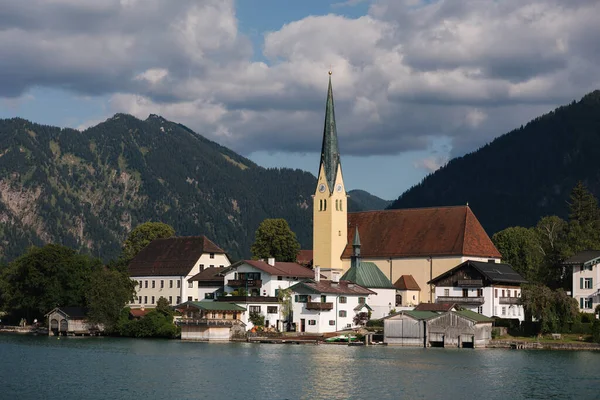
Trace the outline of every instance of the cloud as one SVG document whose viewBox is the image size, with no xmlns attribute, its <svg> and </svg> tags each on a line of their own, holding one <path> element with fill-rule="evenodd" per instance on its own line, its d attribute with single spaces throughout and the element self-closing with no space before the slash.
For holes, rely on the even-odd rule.
<svg viewBox="0 0 600 400">
<path fill-rule="evenodd" d="M 310 152 L 319 151 L 328 68 L 332 65 L 338 132 L 343 152 L 357 155 L 394 154 L 415 150 L 428 150 L 438 138 L 448 138 L 450 152 L 419 163 L 418 168 L 430 169 L 446 161 L 443 157 L 464 154 L 534 117 L 600 86 L 600 26 L 596 20 L 600 10 L 598 1 L 518 0 L 491 2 L 476 0 L 379 0 L 370 4 L 368 14 L 355 19 L 334 14 L 311 16 L 287 23 L 276 31 L 266 32 L 260 50 L 240 31 L 233 0 L 109 0 L 87 1 L 61 0 L 0 1 L 0 98 L 17 99 L 34 87 L 66 88 L 78 96 L 109 95 L 108 110 L 99 110 L 99 117 L 109 112 L 128 112 L 144 119 L 151 112 L 185 124 L 200 133 L 245 154 L 255 151 Z M 352 6 L 358 1 L 350 0 L 337 5 Z M 253 57 L 256 50 L 263 51 L 259 61 Z"/>
<path fill-rule="evenodd" d="M 423 169 L 430 173 L 434 172 L 443 166 L 448 162 L 448 158 L 443 156 L 431 156 L 418 160 L 413 164 L 415 168 Z"/>
</svg>

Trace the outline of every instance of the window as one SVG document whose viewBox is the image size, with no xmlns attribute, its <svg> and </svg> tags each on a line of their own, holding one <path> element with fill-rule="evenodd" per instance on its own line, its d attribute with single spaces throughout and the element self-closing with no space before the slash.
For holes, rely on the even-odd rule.
<svg viewBox="0 0 600 400">
<path fill-rule="evenodd" d="M 281 281 L 282 279 L 283 281 L 283 277 L 281 276 L 277 276 L 277 280 Z"/>
<path fill-rule="evenodd" d="M 163 289 L 164 287 L 164 280 L 161 280 L 160 283 L 160 288 Z"/>
<path fill-rule="evenodd" d="M 316 320 L 309 320 L 308 323 L 308 325 L 316 325 Z"/>
<path fill-rule="evenodd" d="M 214 268 L 214 265 L 210 265 L 210 268 Z"/>
<path fill-rule="evenodd" d="M 327 296 L 325 295 L 321 295 L 321 302 L 324 303 L 327 301 Z"/>
<path fill-rule="evenodd" d="M 144 304 L 148 304 L 147 297 L 148 296 L 144 296 Z"/>
<path fill-rule="evenodd" d="M 340 206 L 339 204 L 340 210 L 341 211 L 343 211 L 342 203 L 343 205 L 342 200 L 340 200 Z"/>
<path fill-rule="evenodd" d="M 173 280 L 170 280 L 169 283 L 169 287 L 172 288 L 173 288 Z"/>
<path fill-rule="evenodd" d="M 477 296 L 479 297 L 483 297 L 483 289 L 477 289 Z"/>
<path fill-rule="evenodd" d="M 462 289 L 462 297 L 469 297 L 468 290 L 469 289 Z"/>
<path fill-rule="evenodd" d="M 339 299 L 339 303 L 343 304 L 347 303 L 347 298 L 344 296 L 340 296 Z"/>
<path fill-rule="evenodd" d="M 193 288 L 193 281 L 188 281 L 188 288 Z"/>
<path fill-rule="evenodd" d="M 498 289 L 494 289 L 494 293 L 495 293 L 494 297 L 497 298 L 498 298 Z"/>
<path fill-rule="evenodd" d="M 177 296 L 176 301 L 177 304 L 180 304 L 181 302 L 181 297 L 179 296 Z"/>
<path fill-rule="evenodd" d="M 295 302 L 300 303 L 307 303 L 308 301 L 308 295 L 295 295 Z"/>
<path fill-rule="evenodd" d="M 329 320 L 329 324 L 330 326 L 334 326 L 335 324 L 335 320 Z"/>
<path fill-rule="evenodd" d="M 205 299 L 214 299 L 214 293 L 205 293 Z"/>
<path fill-rule="evenodd" d="M 506 307 L 502 307 L 502 315 L 505 316 L 506 314 Z"/>
<path fill-rule="evenodd" d="M 144 287 L 147 288 L 148 288 L 148 282 L 146 279 Z"/>
<path fill-rule="evenodd" d="M 323 200 L 324 208 L 323 206 L 323 211 L 326 211 L 327 207 L 327 200 L 325 199 Z"/>
<path fill-rule="evenodd" d="M 140 295 L 139 300 L 139 304 L 142 304 L 142 298 Z"/>
<path fill-rule="evenodd" d="M 215 258 L 215 254 L 214 253 L 210 253 L 210 259 L 214 259 Z"/>
<path fill-rule="evenodd" d="M 223 268 L 224 268 L 224 265 L 221 265 L 218 267 Z"/>
<path fill-rule="evenodd" d="M 477 310 L 478 313 L 481 314 L 483 313 L 483 307 L 481 306 L 479 306 Z"/>
<path fill-rule="evenodd" d="M 583 309 L 592 309 L 593 307 L 593 302 L 591 298 L 580 298 L 580 308 Z"/>
<path fill-rule="evenodd" d="M 359 297 L 358 299 L 358 303 L 361 304 L 365 304 L 365 299 L 366 301 L 365 297 Z"/>
<path fill-rule="evenodd" d="M 347 317 L 347 311 L 343 310 L 339 310 L 339 317 Z"/>
<path fill-rule="evenodd" d="M 501 297 L 505 297 L 505 290 L 502 290 L 502 294 Z"/>
<path fill-rule="evenodd" d="M 200 272 L 204 271 L 205 267 L 204 264 L 200 264 L 199 267 Z"/>
<path fill-rule="evenodd" d="M 507 297 L 511 297 L 511 291 L 509 290 L 507 290 Z"/>
<path fill-rule="evenodd" d="M 448 297 L 450 295 L 449 293 L 449 289 L 444 289 L 444 296 Z"/>
<path fill-rule="evenodd" d="M 321 198 L 320 202 L 319 211 L 323 211 L 323 201 Z"/>
<path fill-rule="evenodd" d="M 177 280 L 177 288 L 180 288 L 181 286 L 181 281 L 179 280 Z"/>
<path fill-rule="evenodd" d="M 580 271 L 582 272 L 588 270 L 588 271 L 592 271 L 593 269 L 593 265 L 589 264 L 591 265 L 584 265 L 580 266 Z"/>
<path fill-rule="evenodd" d="M 172 296 L 169 296 L 169 304 L 172 304 Z"/>
<path fill-rule="evenodd" d="M 139 284 L 139 288 L 142 288 L 143 284 L 143 283 L 140 279 Z"/>
<path fill-rule="evenodd" d="M 514 297 L 518 297 L 517 290 L 514 290 Z"/>
<path fill-rule="evenodd" d="M 154 289 L 155 288 L 155 284 L 156 284 L 155 280 L 152 280 L 152 288 Z"/>
<path fill-rule="evenodd" d="M 153 295 L 151 298 L 151 304 L 154 304 L 155 302 L 155 298 Z"/>
<path fill-rule="evenodd" d="M 188 296 L 187 301 L 192 301 L 192 296 Z"/>
<path fill-rule="evenodd" d="M 580 278 L 580 289 L 592 289 L 593 287 L 593 278 Z"/>
<path fill-rule="evenodd" d="M 267 306 L 267 313 L 270 314 L 276 314 L 277 312 L 277 306 Z"/>
<path fill-rule="evenodd" d="M 260 313 L 261 311 L 261 306 L 250 306 L 249 308 L 249 312 L 251 313 L 255 312 L 253 313 Z"/>
</svg>

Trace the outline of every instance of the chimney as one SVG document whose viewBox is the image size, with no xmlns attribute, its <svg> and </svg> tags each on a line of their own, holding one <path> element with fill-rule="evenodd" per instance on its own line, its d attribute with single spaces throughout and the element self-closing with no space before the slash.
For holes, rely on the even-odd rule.
<svg viewBox="0 0 600 400">
<path fill-rule="evenodd" d="M 275 258 L 269 257 L 267 261 L 268 264 L 272 266 L 276 265 L 275 264 Z"/>
<path fill-rule="evenodd" d="M 320 280 L 320 266 L 315 266 L 314 269 L 314 278 L 315 282 L 319 282 Z"/>
<path fill-rule="evenodd" d="M 339 272 L 337 271 L 332 271 L 331 274 L 331 281 L 336 283 L 339 282 Z"/>
</svg>

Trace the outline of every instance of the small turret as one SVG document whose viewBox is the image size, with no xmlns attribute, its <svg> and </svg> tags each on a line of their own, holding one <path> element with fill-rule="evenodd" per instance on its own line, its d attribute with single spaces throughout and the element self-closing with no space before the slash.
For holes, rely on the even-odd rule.
<svg viewBox="0 0 600 400">
<path fill-rule="evenodd" d="M 353 253 L 351 257 L 351 268 L 358 268 L 358 267 L 360 263 L 360 249 L 361 247 L 358 226 L 355 226 L 355 233 L 353 243 L 352 245 L 353 249 Z"/>
</svg>

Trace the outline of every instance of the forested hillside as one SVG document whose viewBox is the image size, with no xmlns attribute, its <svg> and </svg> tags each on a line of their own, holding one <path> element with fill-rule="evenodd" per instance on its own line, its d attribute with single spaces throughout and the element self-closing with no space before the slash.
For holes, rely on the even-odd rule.
<svg viewBox="0 0 600 400">
<path fill-rule="evenodd" d="M 525 126 L 499 137 L 489 144 L 472 153 L 452 160 L 446 165 L 400 196 L 389 208 L 398 208 L 469 204 L 488 233 L 493 233 L 510 226 L 534 226 L 543 215 L 558 215 L 563 219 L 567 218 L 569 193 L 578 181 L 583 181 L 593 194 L 600 196 L 600 164 L 597 159 L 600 146 L 600 91 L 596 90 L 580 100 L 559 108 L 530 122 Z"/>
<path fill-rule="evenodd" d="M 363 190 L 356 189 L 354 190 L 350 190 L 348 193 L 353 202 L 363 210 L 382 210 L 388 207 L 391 203 L 391 201 L 382 199 Z"/>
<path fill-rule="evenodd" d="M 116 257 L 124 238 L 132 228 L 145 221 L 162 221 L 174 227 L 178 235 L 206 235 L 235 257 L 248 256 L 256 228 L 264 218 L 285 218 L 296 233 L 303 248 L 312 248 L 312 195 L 315 189 L 316 178 L 306 171 L 285 169 L 265 169 L 232 151 L 196 134 L 187 128 L 154 115 L 142 121 L 130 115 L 118 114 L 102 123 L 83 131 L 39 125 L 19 118 L 0 120 L 0 256 L 6 261 L 22 253 L 28 246 L 52 242 L 62 244 L 107 260 Z M 357 205 L 349 204 L 349 208 L 357 210 Z"/>
</svg>

